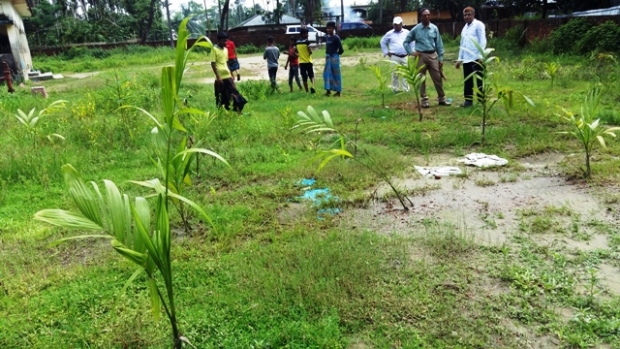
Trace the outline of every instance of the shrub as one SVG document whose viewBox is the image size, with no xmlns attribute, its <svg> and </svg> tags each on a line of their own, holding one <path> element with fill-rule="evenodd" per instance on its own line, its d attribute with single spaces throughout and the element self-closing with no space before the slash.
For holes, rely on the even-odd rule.
<svg viewBox="0 0 620 349">
<path fill-rule="evenodd" d="M 252 44 L 246 44 L 248 45 L 243 45 L 236 48 L 237 55 L 238 54 L 247 54 L 256 53 L 260 52 L 260 48 Z"/>
<path fill-rule="evenodd" d="M 90 50 L 90 55 L 93 55 L 91 56 L 98 59 L 102 59 L 110 56 L 111 54 L 109 50 L 105 50 L 100 48 L 94 48 Z"/>
<path fill-rule="evenodd" d="M 380 48 L 380 37 L 371 37 L 367 38 L 351 37 L 353 38 L 348 38 L 344 40 L 344 41 L 347 46 L 347 48 L 351 50 L 365 48 Z"/>
<path fill-rule="evenodd" d="M 606 52 L 620 52 L 620 27 L 614 21 L 607 21 L 597 26 L 592 27 L 581 37 L 577 43 L 577 48 L 580 53 L 586 54 L 593 51 Z"/>
<path fill-rule="evenodd" d="M 65 58 L 70 60 L 72 59 L 84 57 L 89 56 L 89 51 L 86 47 L 78 46 L 72 46 L 71 48 L 64 53 Z"/>
<path fill-rule="evenodd" d="M 564 53 L 570 53 L 575 51 L 575 38 L 581 38 L 592 28 L 593 24 L 588 20 L 584 18 L 578 18 L 572 20 L 556 29 L 551 34 L 551 42 L 553 46 L 553 51 L 555 54 Z"/>
<path fill-rule="evenodd" d="M 536 38 L 528 43 L 528 47 L 531 52 L 541 54 L 549 53 L 551 48 L 551 43 L 549 38 Z"/>
<path fill-rule="evenodd" d="M 236 85 L 239 91 L 245 98 L 251 101 L 266 100 L 267 96 L 272 90 L 270 86 L 266 81 L 262 80 L 248 80 L 237 84 Z"/>
</svg>

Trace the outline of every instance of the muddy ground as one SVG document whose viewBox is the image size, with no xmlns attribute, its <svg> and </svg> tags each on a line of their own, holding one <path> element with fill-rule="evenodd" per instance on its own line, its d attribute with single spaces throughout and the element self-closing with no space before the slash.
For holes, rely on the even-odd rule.
<svg viewBox="0 0 620 349">
<path fill-rule="evenodd" d="M 425 166 L 459 166 L 464 171 L 463 175 L 438 178 L 424 177 L 413 171 L 404 178 L 397 179 L 398 188 L 407 193 L 409 211 L 404 211 L 398 201 L 394 199 L 389 187 L 384 184 L 369 194 L 369 204 L 364 208 L 346 209 L 342 215 L 343 225 L 348 228 L 363 229 L 383 234 L 399 234 L 406 235 L 423 234 L 430 227 L 440 226 L 444 229 L 453 229 L 472 238 L 479 244 L 489 246 L 515 243 L 513 237 L 526 234 L 540 245 L 572 251 L 606 250 L 611 247 L 609 229 L 617 229 L 620 221 L 617 201 L 606 202 L 604 193 L 582 181 L 569 181 L 559 176 L 558 165 L 565 157 L 560 154 L 543 154 L 509 163 L 506 167 L 483 169 L 463 165 L 457 162 L 457 158 L 444 155 L 433 155 L 413 161 L 412 165 Z M 611 294 L 620 295 L 620 265 L 603 264 L 598 266 L 601 282 Z M 618 188 L 605 188 L 612 192 Z"/>
</svg>

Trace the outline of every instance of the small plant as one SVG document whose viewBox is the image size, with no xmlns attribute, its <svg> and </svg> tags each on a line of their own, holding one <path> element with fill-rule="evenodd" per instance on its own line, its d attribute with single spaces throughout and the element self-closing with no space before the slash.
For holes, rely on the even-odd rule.
<svg viewBox="0 0 620 349">
<path fill-rule="evenodd" d="M 589 91 L 581 108 L 581 112 L 579 117 L 571 112 L 563 108 L 561 117 L 570 124 L 572 131 L 559 132 L 562 134 L 571 134 L 582 144 L 585 155 L 585 163 L 586 167 L 583 175 L 587 178 L 591 178 L 591 158 L 594 147 L 597 142 L 604 148 L 606 148 L 606 144 L 603 136 L 616 137 L 615 132 L 620 130 L 620 127 L 614 127 L 603 129 L 599 127 L 599 123 L 600 119 L 594 119 L 597 114 L 601 97 L 601 92 L 599 87 L 595 87 Z"/>
<path fill-rule="evenodd" d="M 17 114 L 15 114 L 16 119 L 22 124 L 28 135 L 29 140 L 34 150 L 36 150 L 38 146 L 39 130 L 39 124 L 43 117 L 48 114 L 64 108 L 67 101 L 63 100 L 59 100 L 52 103 L 47 107 L 41 110 L 37 114 L 35 108 L 31 109 L 28 114 L 27 114 L 20 109 L 17 110 Z M 45 136 L 49 141 L 53 143 L 53 139 L 56 138 L 64 140 L 63 136 L 55 133 Z"/>
<path fill-rule="evenodd" d="M 121 193 L 113 182 L 105 180 L 103 193 L 95 183 L 89 188 L 72 165 L 64 165 L 62 169 L 69 193 L 79 212 L 74 212 L 57 209 L 47 209 L 37 212 L 34 218 L 51 224 L 68 228 L 76 228 L 82 231 L 97 231 L 105 234 L 73 236 L 59 241 L 89 238 L 103 238 L 111 240 L 111 244 L 115 251 L 137 266 L 137 271 L 130 277 L 128 284 L 143 272 L 146 274 L 151 306 L 155 319 L 159 318 L 162 305 L 170 323 L 174 349 L 181 349 L 184 342 L 190 343 L 180 332 L 177 321 L 174 294 L 171 248 L 172 238 L 168 207 L 170 202 L 176 205 L 181 202 L 194 208 L 201 216 L 210 222 L 209 218 L 199 205 L 179 194 L 179 180 L 184 182 L 189 180 L 189 160 L 192 154 L 205 153 L 225 162 L 219 155 L 209 150 L 198 148 L 186 149 L 187 132 L 179 117 L 203 112 L 185 107 L 180 99 L 178 90 L 182 79 L 189 54 L 194 47 L 212 48 L 211 42 L 205 37 L 199 38 L 191 48 L 187 47 L 188 31 L 186 27 L 189 18 L 185 18 L 179 26 L 175 62 L 175 66 L 163 66 L 161 77 L 161 96 L 163 116 L 159 118 L 143 110 L 155 124 L 154 141 L 158 158 L 156 162 L 162 173 L 163 181 L 156 179 L 140 182 L 133 182 L 153 189 L 155 199 L 154 220 L 151 219 L 151 208 L 146 198 L 140 196 L 130 200 L 129 195 Z M 177 147 L 173 147 L 173 141 L 182 139 Z"/>
<path fill-rule="evenodd" d="M 382 107 L 385 107 L 385 90 L 387 89 L 388 77 L 387 75 L 381 72 L 381 68 L 377 65 L 373 65 L 369 67 L 368 67 L 373 73 L 378 83 L 378 90 L 380 91 L 382 100 Z"/>
<path fill-rule="evenodd" d="M 548 63 L 543 63 L 543 68 L 544 66 L 543 72 L 544 76 L 550 79 L 551 81 L 551 89 L 552 87 L 553 89 L 555 80 L 559 72 L 560 68 L 560 64 L 555 62 L 552 62 Z"/>
<path fill-rule="evenodd" d="M 404 201 L 405 198 L 392 182 L 389 175 L 379 166 L 366 150 L 359 149 L 365 156 L 363 157 L 354 155 L 347 150 L 347 142 L 355 146 L 356 152 L 359 147 L 342 132 L 334 127 L 330 114 L 325 109 L 321 116 L 309 105 L 306 112 L 300 111 L 297 113 L 299 118 L 296 124 L 293 128 L 298 128 L 305 134 L 310 134 L 324 132 L 331 132 L 337 134 L 337 139 L 331 144 L 332 148 L 327 150 L 319 150 L 314 160 L 321 160 L 317 172 L 323 168 L 332 160 L 336 158 L 350 158 L 363 166 L 378 176 L 388 184 L 397 197 L 402 206 L 405 211 L 409 210 Z"/>
<path fill-rule="evenodd" d="M 499 86 L 495 75 L 488 67 L 491 63 L 500 61 L 499 57 L 493 56 L 492 53 L 495 49 L 491 48 L 483 49 L 474 39 L 473 42 L 477 48 L 481 57 L 478 63 L 481 65 L 481 73 L 474 72 L 466 78 L 472 78 L 480 81 L 481 88 L 478 87 L 478 83 L 474 83 L 474 94 L 477 98 L 482 109 L 482 138 L 481 143 L 485 144 L 485 135 L 486 125 L 490 112 L 499 100 L 503 101 L 506 109 L 508 112 L 514 105 L 515 96 L 521 96 L 529 105 L 534 106 L 534 102 L 526 96 L 506 87 Z"/>
<path fill-rule="evenodd" d="M 408 83 L 416 98 L 417 107 L 419 115 L 419 121 L 422 121 L 422 109 L 420 92 L 420 88 L 421 84 L 425 81 L 426 77 L 424 74 L 420 74 L 425 65 L 418 66 L 419 62 L 419 56 L 412 58 L 409 56 L 407 60 L 407 65 L 402 65 L 398 64 L 395 68 L 397 73 L 407 80 L 407 84 Z"/>
</svg>

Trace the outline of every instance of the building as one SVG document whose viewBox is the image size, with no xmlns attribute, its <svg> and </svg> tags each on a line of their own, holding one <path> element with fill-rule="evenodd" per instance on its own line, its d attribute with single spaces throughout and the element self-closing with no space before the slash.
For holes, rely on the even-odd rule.
<svg viewBox="0 0 620 349">
<path fill-rule="evenodd" d="M 276 28 L 276 25 L 273 23 L 267 23 L 263 17 L 263 15 L 258 14 L 251 17 L 234 27 L 228 30 L 232 32 L 245 31 L 259 31 Z M 283 28 L 287 25 L 300 23 L 300 19 L 287 15 L 283 15 L 280 20 L 280 24 L 279 29 Z"/>
<path fill-rule="evenodd" d="M 395 16 L 400 16 L 403 20 L 403 25 L 408 26 L 413 26 L 419 23 L 418 15 L 419 15 L 418 11 L 407 11 L 409 12 L 396 13 Z M 446 10 L 430 10 L 431 17 L 431 21 L 443 21 L 452 19 L 450 12 Z"/>
<path fill-rule="evenodd" d="M 32 16 L 32 0 L 0 0 L 0 60 L 6 62 L 12 70 L 13 75 L 21 76 L 24 80 L 28 80 L 28 74 L 32 67 L 32 60 L 22 17 L 23 18 Z"/>
</svg>

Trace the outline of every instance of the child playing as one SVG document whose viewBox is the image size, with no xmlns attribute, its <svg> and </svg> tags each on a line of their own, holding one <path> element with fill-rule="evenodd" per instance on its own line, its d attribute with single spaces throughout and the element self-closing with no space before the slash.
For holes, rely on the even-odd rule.
<svg viewBox="0 0 620 349">
<path fill-rule="evenodd" d="M 263 58 L 267 60 L 268 71 L 269 77 L 271 83 L 271 87 L 275 90 L 279 90 L 278 89 L 276 81 L 276 77 L 278 66 L 278 61 L 280 53 L 278 47 L 274 45 L 274 40 L 272 36 L 270 36 L 266 39 L 268 44 L 266 48 L 264 53 Z"/>
<path fill-rule="evenodd" d="M 233 105 L 233 110 L 240 113 L 247 102 L 237 90 L 231 73 L 228 68 L 226 63 L 228 56 L 226 45 L 227 35 L 224 31 L 217 34 L 217 43 L 211 51 L 211 66 L 215 76 L 214 90 L 215 94 L 215 100 L 217 108 L 222 107 L 229 111 L 231 102 Z"/>
<path fill-rule="evenodd" d="M 326 44 L 326 62 L 323 76 L 324 80 L 324 87 L 326 91 L 325 96 L 330 96 L 331 91 L 335 91 L 334 97 L 338 97 L 341 95 L 342 85 L 342 81 L 340 67 L 340 56 L 344 51 L 339 36 L 334 34 L 335 26 L 335 22 L 331 21 L 326 24 L 327 33 Z"/>
<path fill-rule="evenodd" d="M 304 87 L 307 94 L 308 91 L 308 80 L 309 78 L 312 85 L 310 88 L 310 93 L 314 94 L 316 92 L 314 88 L 314 83 L 315 83 L 312 59 L 311 55 L 313 50 L 309 47 L 310 43 L 308 40 L 308 28 L 300 28 L 300 34 L 301 38 L 297 41 L 296 46 L 299 57 L 299 65 Z"/>
<path fill-rule="evenodd" d="M 289 79 L 288 81 L 290 89 L 290 92 L 293 92 L 293 77 L 301 91 L 302 88 L 299 75 L 299 62 L 297 50 L 295 46 L 296 40 L 293 36 L 290 39 L 288 50 L 288 56 L 287 61 L 284 68 L 286 71 L 290 62 Z"/>
<path fill-rule="evenodd" d="M 234 76 L 235 72 L 236 72 L 237 81 L 240 81 L 240 73 L 239 75 L 240 66 L 237 58 L 236 51 L 236 47 L 233 41 L 229 38 L 226 43 L 226 47 L 228 51 L 228 58 L 227 65 L 230 71 Z"/>
</svg>

